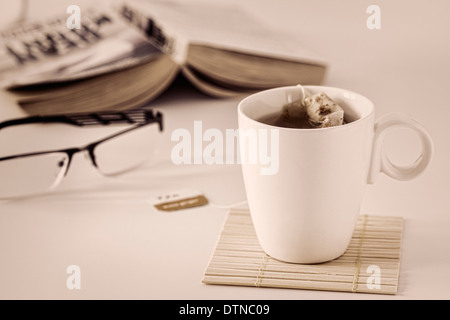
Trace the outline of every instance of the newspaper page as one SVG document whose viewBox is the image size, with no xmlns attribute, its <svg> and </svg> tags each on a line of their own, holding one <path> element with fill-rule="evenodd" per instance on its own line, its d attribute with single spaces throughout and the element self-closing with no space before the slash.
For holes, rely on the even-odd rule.
<svg viewBox="0 0 450 320">
<path fill-rule="evenodd" d="M 93 7 L 88 9 L 83 9 L 83 13 L 80 28 L 67 28 L 68 15 L 62 15 L 46 21 L 36 21 L 23 23 L 0 31 L 0 86 L 5 87 L 14 87 L 53 82 L 59 82 L 80 79 L 130 67 L 151 59 L 162 52 L 138 30 L 127 22 L 123 13 L 114 8 L 104 7 L 99 9 Z"/>
</svg>

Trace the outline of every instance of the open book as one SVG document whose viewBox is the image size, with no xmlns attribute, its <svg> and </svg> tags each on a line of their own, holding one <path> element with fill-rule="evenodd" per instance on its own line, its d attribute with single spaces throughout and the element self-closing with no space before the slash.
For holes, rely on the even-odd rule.
<svg viewBox="0 0 450 320">
<path fill-rule="evenodd" d="M 272 30 L 240 7 L 209 4 L 199 4 L 164 1 L 135 0 L 126 2 L 118 7 L 83 10 L 82 29 L 69 30 L 66 26 L 67 16 L 40 23 L 33 22 L 0 32 L 0 82 L 17 100 L 28 114 L 50 114 L 108 110 L 120 110 L 134 108 L 144 105 L 162 93 L 173 81 L 180 72 L 199 89 L 209 95 L 216 97 L 227 97 L 249 94 L 256 91 L 279 86 L 301 84 L 319 84 L 323 81 L 327 67 L 326 62 L 303 48 L 298 42 Z"/>
</svg>

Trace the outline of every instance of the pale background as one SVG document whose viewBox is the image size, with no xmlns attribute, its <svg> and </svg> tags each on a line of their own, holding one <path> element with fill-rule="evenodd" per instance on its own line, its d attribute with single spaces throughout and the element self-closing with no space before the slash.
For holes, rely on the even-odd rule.
<svg viewBox="0 0 450 320">
<path fill-rule="evenodd" d="M 275 289 L 262 289 L 203 285 L 201 281 L 226 216 L 226 211 L 209 206 L 177 213 L 163 214 L 154 211 L 147 201 L 161 190 L 175 191 L 184 188 L 201 190 L 214 204 L 231 204 L 245 200 L 240 168 L 236 165 L 222 166 L 173 166 L 170 161 L 170 133 L 177 128 L 192 129 L 194 120 L 203 120 L 203 128 L 236 128 L 237 99 L 223 100 L 209 99 L 180 81 L 152 105 L 165 113 L 166 129 L 158 162 L 122 177 L 107 180 L 96 173 L 83 156 L 76 157 L 70 174 L 58 190 L 46 196 L 26 200 L 0 203 L 0 299 L 299 299 L 450 299 L 450 221 L 448 199 L 450 184 L 449 118 L 450 58 L 449 21 L 450 3 L 446 0 L 420 1 L 346 1 L 227 0 L 247 7 L 274 27 L 294 35 L 299 44 L 316 51 L 330 61 L 330 69 L 325 84 L 345 88 L 364 94 L 375 102 L 378 116 L 394 111 L 411 114 L 428 129 L 435 142 L 435 155 L 432 165 L 422 176 L 410 182 L 398 182 L 381 175 L 375 185 L 368 187 L 362 208 L 363 214 L 401 216 L 405 218 L 405 224 L 399 292 L 395 297 L 361 294 Z M 14 140 L 0 137 L 1 151 L 39 144 L 46 138 L 46 144 L 67 146 L 75 138 L 68 133 L 61 140 L 61 133 L 55 129 L 39 136 L 31 135 L 18 137 Z M 406 163 L 418 153 L 418 140 L 406 130 L 397 130 L 387 142 L 393 159 L 400 163 Z M 78 1 L 34 0 L 29 13 L 35 17 L 65 12 L 68 4 L 82 4 Z M 81 290 L 70 291 L 66 287 L 66 267 L 77 264 L 81 269 Z M 375 3 L 381 7 L 381 30 L 366 29 L 367 7 Z M 3 97 L 0 112 L 1 120 L 21 115 L 18 109 Z M 2 1 L 0 17 L 6 21 L 14 9 L 11 1 Z"/>
</svg>

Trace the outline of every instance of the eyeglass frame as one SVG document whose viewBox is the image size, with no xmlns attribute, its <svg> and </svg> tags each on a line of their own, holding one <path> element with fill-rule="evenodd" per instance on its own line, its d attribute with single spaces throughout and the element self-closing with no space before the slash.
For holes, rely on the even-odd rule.
<svg viewBox="0 0 450 320">
<path fill-rule="evenodd" d="M 91 143 L 83 147 L 38 152 L 13 155 L 0 158 L 0 162 L 5 161 L 36 156 L 55 153 L 65 153 L 68 157 L 68 161 L 64 177 L 68 172 L 74 155 L 78 153 L 87 151 L 90 159 L 95 168 L 99 170 L 95 157 L 95 149 L 98 145 L 122 135 L 137 129 L 154 123 L 158 124 L 160 133 L 164 130 L 163 121 L 163 114 L 159 112 L 154 113 L 152 109 L 136 109 L 127 111 L 117 112 L 83 113 L 63 115 L 35 116 L 5 121 L 0 123 L 0 130 L 13 126 L 29 124 L 47 124 L 51 123 L 58 124 L 67 124 L 80 127 L 95 126 L 101 125 L 103 126 L 115 124 L 136 124 L 132 127 Z"/>
</svg>

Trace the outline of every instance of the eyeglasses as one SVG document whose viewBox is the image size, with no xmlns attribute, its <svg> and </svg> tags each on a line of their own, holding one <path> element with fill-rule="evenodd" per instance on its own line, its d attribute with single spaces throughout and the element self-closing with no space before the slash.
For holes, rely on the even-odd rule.
<svg viewBox="0 0 450 320">
<path fill-rule="evenodd" d="M 91 114 L 80 114 L 57 116 L 38 116 L 12 120 L 0 123 L 0 130 L 13 126 L 38 123 L 62 123 L 80 127 L 119 124 L 131 124 L 131 128 L 126 129 L 83 147 L 22 154 L 0 158 L 0 199 L 6 199 L 17 198 L 35 195 L 47 192 L 58 186 L 67 174 L 74 155 L 81 152 L 87 152 L 93 165 L 105 176 L 113 176 L 130 170 L 147 161 L 154 148 L 155 133 L 163 131 L 163 115 L 159 112 L 155 114 L 152 110 L 141 109 L 122 112 L 110 112 Z"/>
</svg>

